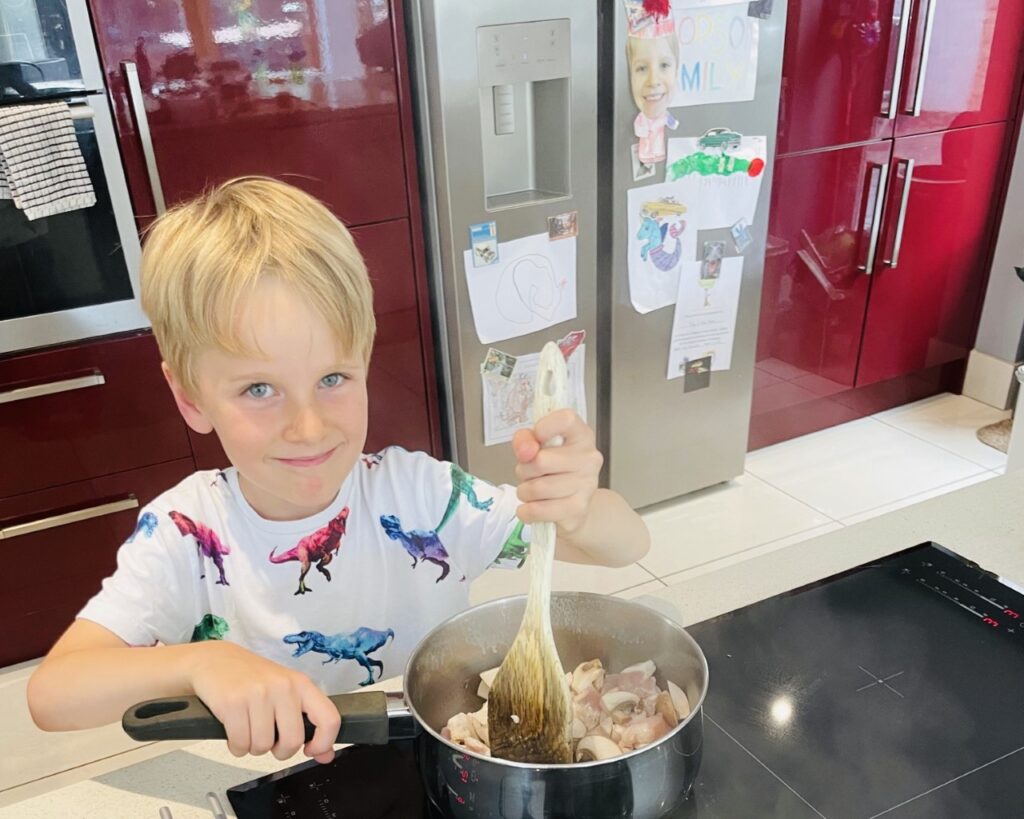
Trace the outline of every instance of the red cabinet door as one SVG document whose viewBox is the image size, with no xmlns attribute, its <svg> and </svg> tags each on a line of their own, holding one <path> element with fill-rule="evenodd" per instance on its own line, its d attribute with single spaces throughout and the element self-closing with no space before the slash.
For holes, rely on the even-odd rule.
<svg viewBox="0 0 1024 819">
<path fill-rule="evenodd" d="M 374 2 L 284 3 L 274 0 L 190 2 L 186 0 L 90 0 L 95 30 L 114 108 L 136 214 L 145 221 L 155 210 L 121 61 L 136 64 L 163 192 L 168 206 L 195 195 L 213 183 L 242 174 L 261 174 L 287 179 L 326 202 L 346 224 L 364 224 L 408 215 L 390 4 Z"/>
<path fill-rule="evenodd" d="M 769 227 L 753 401 L 755 414 L 798 404 L 849 388 L 854 382 L 869 282 L 864 270 L 870 263 L 872 239 L 877 229 L 884 179 L 890 158 L 889 141 L 868 145 L 783 157 L 776 162 Z M 877 241 L 874 254 L 877 267 Z"/>
<path fill-rule="evenodd" d="M 899 58 L 905 51 L 908 23 L 904 10 L 912 0 L 804 0 L 789 4 L 778 131 L 778 153 L 787 153 L 860 142 L 892 136 L 900 76 L 904 62 Z"/>
<path fill-rule="evenodd" d="M 0 574 L 0 667 L 42 656 L 73 620 L 78 611 L 100 589 L 101 580 L 115 570 L 117 549 L 133 531 L 141 507 L 188 476 L 194 469 L 191 457 L 0 500 L 0 528 L 7 564 Z"/>
<path fill-rule="evenodd" d="M 998 205 L 997 190 L 1007 148 L 1007 126 L 1002 123 L 897 139 L 893 152 L 892 173 L 880 259 L 871 286 L 857 383 L 858 387 L 968 356 L 977 323 L 979 298 L 983 290 L 994 213 Z M 904 229 L 899 237 L 901 215 Z"/>
<path fill-rule="evenodd" d="M 915 0 L 912 26 L 913 34 L 907 56 L 896 136 L 904 136 L 1011 119 L 1020 89 L 1024 40 L 1024 4 L 1019 0 Z"/>
</svg>

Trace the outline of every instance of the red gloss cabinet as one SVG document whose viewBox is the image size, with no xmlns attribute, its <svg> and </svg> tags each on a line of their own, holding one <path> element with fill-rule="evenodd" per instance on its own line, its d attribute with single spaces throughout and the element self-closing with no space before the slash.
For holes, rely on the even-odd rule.
<svg viewBox="0 0 1024 819">
<path fill-rule="evenodd" d="M 758 339 L 749 448 L 754 449 L 945 390 L 958 390 L 976 330 L 1020 96 L 1024 45 L 1024 4 L 1016 0 L 790 0 L 778 139 Z"/>
</svg>

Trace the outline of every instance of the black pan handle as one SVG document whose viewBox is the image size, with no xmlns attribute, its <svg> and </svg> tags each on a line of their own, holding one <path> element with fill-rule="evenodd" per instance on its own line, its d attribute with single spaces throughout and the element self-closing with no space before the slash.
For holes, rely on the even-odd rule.
<svg viewBox="0 0 1024 819">
<path fill-rule="evenodd" d="M 122 728 L 128 736 L 138 741 L 227 739 L 224 726 L 197 696 L 183 696 L 150 700 L 128 708 L 122 719 Z M 387 698 L 383 691 L 334 695 L 330 697 L 341 717 L 341 727 L 335 742 L 371 745 L 385 745 L 389 739 L 389 724 Z M 315 728 L 304 713 L 305 741 L 312 740 Z"/>
</svg>

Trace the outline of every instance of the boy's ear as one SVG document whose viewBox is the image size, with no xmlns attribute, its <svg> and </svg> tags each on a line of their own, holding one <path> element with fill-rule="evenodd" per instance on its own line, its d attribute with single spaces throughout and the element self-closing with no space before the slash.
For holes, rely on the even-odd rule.
<svg viewBox="0 0 1024 819">
<path fill-rule="evenodd" d="M 213 431 L 213 427 L 201 409 L 193 400 L 177 379 L 166 362 L 161 362 L 161 369 L 171 391 L 180 413 L 187 424 L 191 429 L 200 434 L 207 434 Z"/>
</svg>

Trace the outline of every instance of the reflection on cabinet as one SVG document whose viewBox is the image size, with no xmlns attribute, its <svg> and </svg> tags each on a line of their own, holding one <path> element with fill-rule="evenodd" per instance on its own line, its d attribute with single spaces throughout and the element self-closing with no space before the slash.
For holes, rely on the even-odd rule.
<svg viewBox="0 0 1024 819">
<path fill-rule="evenodd" d="M 841 2 L 790 0 L 778 141 L 758 341 L 749 447 L 754 449 L 946 390 L 958 390 L 976 329 L 1008 161 L 1008 136 L 1015 123 L 1024 61 L 1024 4 L 1013 0 L 882 0 Z"/>
<path fill-rule="evenodd" d="M 880 262 L 872 279 L 857 385 L 865 385 L 967 357 L 973 342 L 999 192 L 1001 157 L 1006 149 L 1006 126 L 1001 123 L 897 139 L 894 143 L 885 235 L 881 239 Z"/>
</svg>

